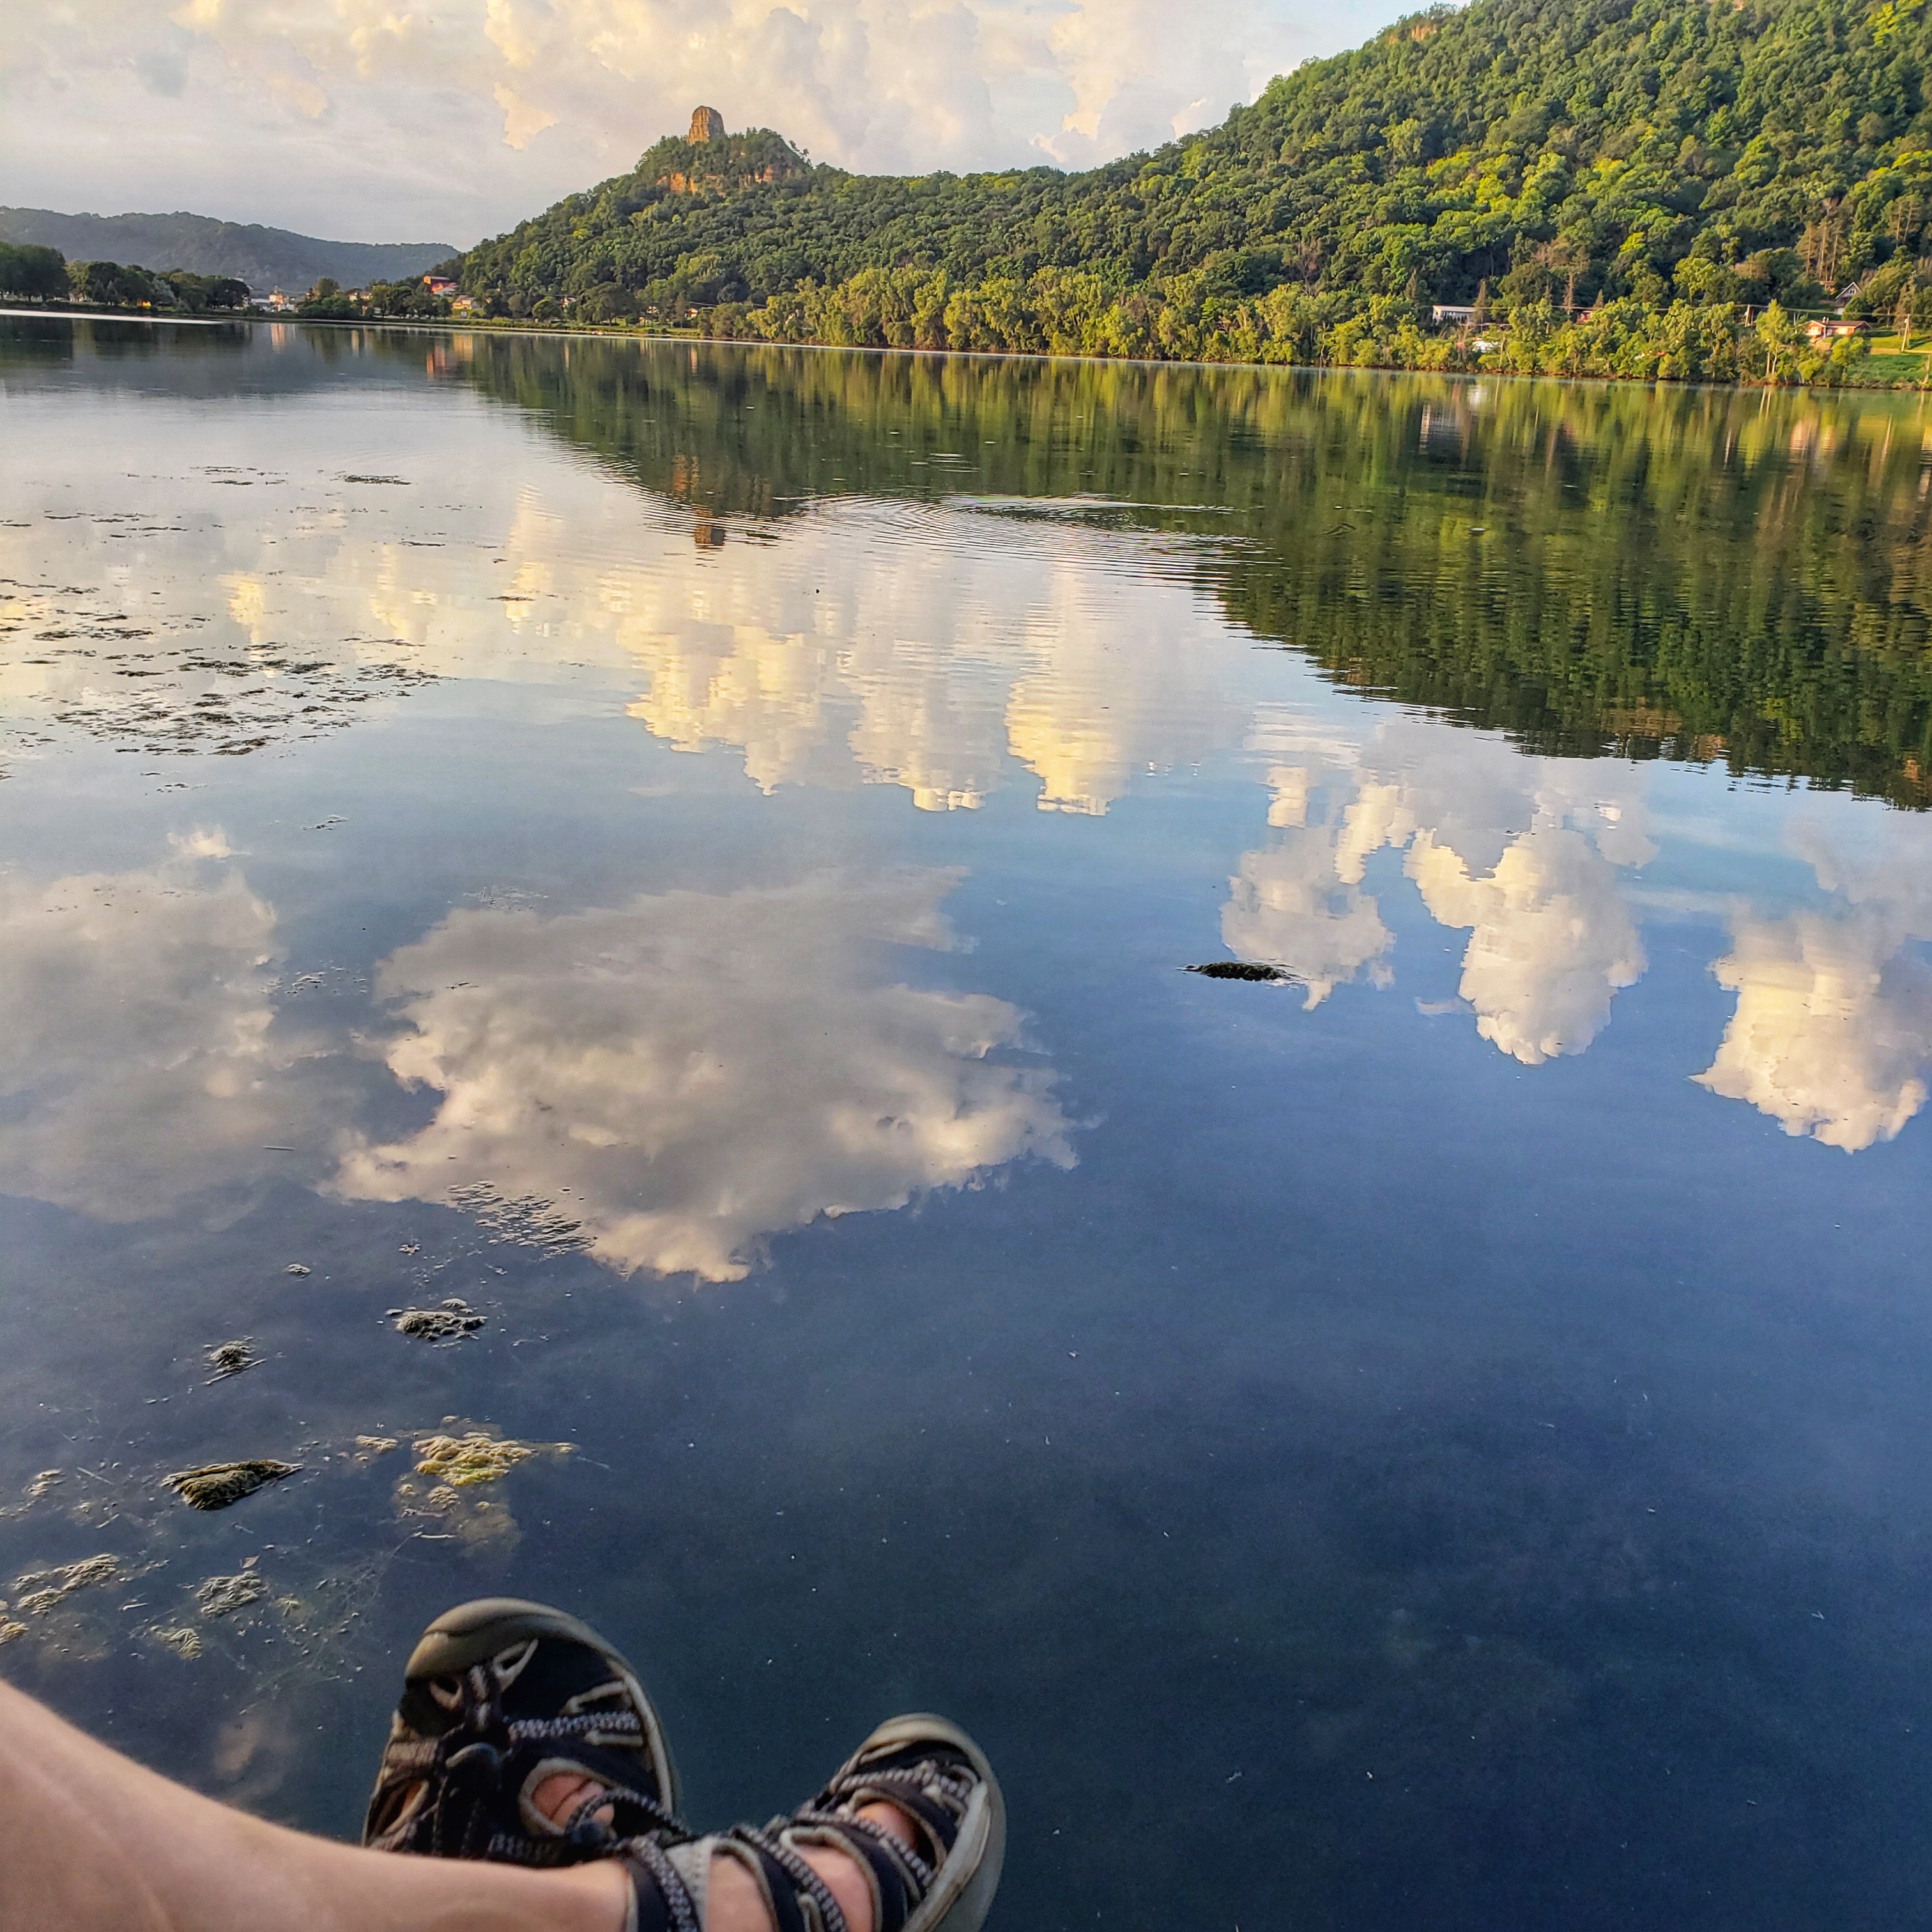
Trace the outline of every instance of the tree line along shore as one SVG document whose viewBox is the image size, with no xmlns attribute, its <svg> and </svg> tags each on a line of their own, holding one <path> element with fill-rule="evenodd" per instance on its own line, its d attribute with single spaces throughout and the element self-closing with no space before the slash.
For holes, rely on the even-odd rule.
<svg viewBox="0 0 1932 1932">
<path fill-rule="evenodd" d="M 56 308 L 182 316 L 237 314 L 250 308 L 256 299 L 248 283 L 234 276 L 198 274 L 178 268 L 160 271 L 108 261 L 69 260 L 51 245 L 0 242 L 0 298 Z M 344 293 L 334 281 L 324 278 L 299 301 L 284 304 L 288 313 L 322 319 L 391 316 L 411 320 L 448 318 L 454 310 L 448 294 L 435 292 L 430 286 L 452 286 L 438 278 L 422 276 Z"/>
</svg>

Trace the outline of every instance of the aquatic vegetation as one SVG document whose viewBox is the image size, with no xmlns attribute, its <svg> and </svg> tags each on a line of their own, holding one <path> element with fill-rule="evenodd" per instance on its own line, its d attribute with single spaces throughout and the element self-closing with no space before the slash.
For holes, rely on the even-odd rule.
<svg viewBox="0 0 1932 1932">
<path fill-rule="evenodd" d="M 450 1297 L 434 1309 L 404 1308 L 388 1312 L 398 1332 L 418 1338 L 438 1340 L 457 1339 L 482 1329 L 488 1319 L 459 1298 Z"/>
<path fill-rule="evenodd" d="M 280 1481 L 297 1472 L 300 1467 L 265 1458 L 208 1465 L 171 1474 L 164 1478 L 164 1483 L 196 1510 L 213 1510 L 226 1508 L 268 1484 Z"/>
<path fill-rule="evenodd" d="M 398 1439 L 393 1437 L 358 1435 L 354 1438 L 354 1444 L 350 1459 L 353 1466 L 359 1468 L 368 1466 L 377 1457 L 393 1452 L 399 1445 Z"/>
<path fill-rule="evenodd" d="M 485 1231 L 491 1241 L 531 1246 L 552 1256 L 588 1249 L 592 1241 L 579 1222 L 558 1209 L 554 1203 L 537 1194 L 506 1197 L 488 1181 L 465 1183 L 449 1190 L 451 1204 L 464 1210 Z"/>
<path fill-rule="evenodd" d="M 232 1575 L 209 1576 L 196 1590 L 194 1595 L 199 1613 L 203 1619 L 212 1620 L 226 1617 L 260 1600 L 266 1592 L 266 1582 L 258 1572 L 246 1569 Z"/>
<path fill-rule="evenodd" d="M 439 1434 L 421 1438 L 413 1444 L 417 1473 L 460 1488 L 496 1480 L 513 1468 L 544 1450 L 560 1454 L 569 1453 L 569 1444 L 532 1444 L 472 1431 L 459 1437 Z"/>
<path fill-rule="evenodd" d="M 567 1443 L 526 1443 L 472 1430 L 459 1434 L 436 1433 L 418 1438 L 412 1445 L 416 1459 L 412 1474 L 430 1480 L 426 1492 L 410 1476 L 398 1481 L 394 1492 L 398 1516 L 406 1522 L 415 1518 L 430 1524 L 414 1532 L 433 1540 L 454 1539 L 477 1551 L 504 1554 L 519 1540 L 521 1532 L 510 1510 L 504 1504 L 474 1493 L 480 1486 L 496 1482 L 514 1468 L 540 1454 L 568 1455 L 574 1446 Z"/>
<path fill-rule="evenodd" d="M 243 1338 L 218 1344 L 206 1351 L 206 1360 L 212 1372 L 206 1380 L 208 1384 L 244 1372 L 258 1364 L 261 1358 L 254 1351 L 250 1340 Z"/>
<path fill-rule="evenodd" d="M 125 1574 L 118 1557 L 105 1552 L 65 1565 L 24 1573 L 14 1580 L 14 1588 L 20 1592 L 16 1607 L 31 1616 L 43 1616 L 75 1592 L 98 1584 L 121 1581 Z"/>
<path fill-rule="evenodd" d="M 200 1634 L 189 1625 L 166 1626 L 157 1624 L 150 1628 L 146 1634 L 187 1661 L 196 1660 L 202 1654 L 202 1644 Z"/>
</svg>

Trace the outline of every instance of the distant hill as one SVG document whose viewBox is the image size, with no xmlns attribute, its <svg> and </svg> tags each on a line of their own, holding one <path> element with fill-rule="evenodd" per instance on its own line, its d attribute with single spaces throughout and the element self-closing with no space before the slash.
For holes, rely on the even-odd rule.
<svg viewBox="0 0 1932 1932">
<path fill-rule="evenodd" d="M 184 212 L 163 214 L 68 214 L 44 209 L 0 207 L 0 241 L 52 245 L 70 260 L 100 260 L 139 264 L 154 271 L 182 268 L 197 274 L 234 276 L 262 294 L 278 287 L 292 293 L 306 290 L 324 276 L 350 287 L 423 273 L 454 255 L 451 245 L 441 243 L 368 244 L 321 239 L 263 226 L 238 224 Z"/>
<path fill-rule="evenodd" d="M 1853 313 L 1932 322 L 1932 8 L 1917 0 L 1479 0 L 1411 15 L 1352 52 L 1304 64 L 1216 127 L 1081 175 L 1042 168 L 903 179 L 808 166 L 773 134 L 658 142 L 631 172 L 574 196 L 465 256 L 462 287 L 490 308 L 592 320 L 694 320 L 707 333 L 832 343 L 1240 359 L 1467 364 L 1442 323 L 1508 324 L 1500 366 L 1651 376 L 1738 376 L 1798 363 L 1784 338 L 1785 313 L 1858 298 Z M 1765 340 L 1740 334 L 1745 315 L 1780 303 Z"/>
</svg>

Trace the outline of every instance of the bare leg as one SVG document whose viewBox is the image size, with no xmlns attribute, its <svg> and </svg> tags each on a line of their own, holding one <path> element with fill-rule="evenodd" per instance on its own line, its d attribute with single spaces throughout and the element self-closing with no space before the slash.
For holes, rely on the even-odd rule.
<svg viewBox="0 0 1932 1932">
<path fill-rule="evenodd" d="M 267 1823 L 173 1784 L 80 1732 L 23 1694 L 0 1682 L 0 1932 L 619 1932 L 627 1914 L 628 1879 L 608 1861 L 556 1871 L 398 1856 L 338 1844 Z M 772 1932 L 751 1879 L 730 1860 L 713 1859 L 705 1932 Z M 869 1892 L 856 1868 L 840 1853 L 815 1850 L 805 1854 L 838 1898 L 854 1932 L 872 1932 Z M 880 1805 L 864 1814 L 912 1844 L 915 1835 L 902 1814 Z M 552 1803 L 560 1810 L 579 1787 L 570 1786 Z"/>
</svg>

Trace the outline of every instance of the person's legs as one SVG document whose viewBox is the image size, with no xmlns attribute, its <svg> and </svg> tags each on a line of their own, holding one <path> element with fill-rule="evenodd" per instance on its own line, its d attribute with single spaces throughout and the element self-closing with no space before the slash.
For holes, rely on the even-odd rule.
<svg viewBox="0 0 1932 1932">
<path fill-rule="evenodd" d="M 552 1870 L 395 1855 L 344 1846 L 268 1824 L 169 1781 L 75 1730 L 24 1694 L 0 1682 L 0 1932 L 622 1932 L 629 1907 L 629 1880 L 609 1859 Z M 704 1932 L 772 1932 L 772 1921 L 749 1874 L 734 1859 L 712 1858 Z M 838 1899 L 851 1932 L 872 1932 L 870 1888 L 850 1857 L 827 1847 L 801 1852 Z M 896 1807 L 874 1804 L 862 1814 L 910 1844 L 915 1834 Z M 563 1813 L 584 1794 L 567 1784 L 543 1800 Z"/>
<path fill-rule="evenodd" d="M 12 1932 L 58 1926 L 79 1932 L 611 1932 L 623 1924 L 626 1888 L 621 1874 L 605 1862 L 542 1874 L 510 1867 L 396 1858 L 324 1840 L 265 1822 L 169 1781 L 77 1731 L 24 1694 L 0 1683 L 0 1926 Z"/>
</svg>

